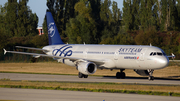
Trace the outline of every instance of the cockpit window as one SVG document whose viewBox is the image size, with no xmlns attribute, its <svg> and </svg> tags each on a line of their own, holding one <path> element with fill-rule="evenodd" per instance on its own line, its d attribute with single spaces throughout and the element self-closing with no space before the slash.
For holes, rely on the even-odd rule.
<svg viewBox="0 0 180 101">
<path fill-rule="evenodd" d="M 161 56 L 165 55 L 165 53 L 157 52 L 152 52 L 151 51 L 150 56 L 155 56 L 156 55 Z"/>
<path fill-rule="evenodd" d="M 151 52 L 150 55 L 151 57 L 153 54 L 153 52 Z"/>
<path fill-rule="evenodd" d="M 153 56 L 156 55 L 156 51 L 155 53 L 154 51 Z"/>
<path fill-rule="evenodd" d="M 162 56 L 163 54 L 161 52 L 157 52 L 157 55 Z"/>
</svg>

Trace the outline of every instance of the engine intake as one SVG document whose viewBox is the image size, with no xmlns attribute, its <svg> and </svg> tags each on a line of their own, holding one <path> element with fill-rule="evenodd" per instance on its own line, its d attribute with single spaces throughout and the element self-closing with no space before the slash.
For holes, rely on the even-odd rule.
<svg viewBox="0 0 180 101">
<path fill-rule="evenodd" d="M 96 64 L 92 62 L 80 62 L 77 67 L 77 70 L 82 73 L 86 75 L 94 74 L 96 72 L 97 68 Z"/>
</svg>

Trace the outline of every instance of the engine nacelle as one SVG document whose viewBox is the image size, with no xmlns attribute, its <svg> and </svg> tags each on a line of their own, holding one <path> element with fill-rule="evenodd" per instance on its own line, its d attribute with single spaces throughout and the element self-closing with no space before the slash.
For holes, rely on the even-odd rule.
<svg viewBox="0 0 180 101">
<path fill-rule="evenodd" d="M 94 74 L 96 72 L 97 68 L 96 64 L 92 62 L 80 62 L 77 67 L 77 70 L 82 73 L 86 75 Z"/>
<path fill-rule="evenodd" d="M 142 76 L 149 76 L 149 72 L 146 70 L 134 70 L 136 73 Z"/>
</svg>

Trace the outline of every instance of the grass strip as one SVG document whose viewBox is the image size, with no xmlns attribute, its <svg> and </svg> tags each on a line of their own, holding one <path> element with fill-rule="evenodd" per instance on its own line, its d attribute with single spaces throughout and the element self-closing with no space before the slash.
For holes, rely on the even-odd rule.
<svg viewBox="0 0 180 101">
<path fill-rule="evenodd" d="M 179 91 L 180 87 L 178 86 L 170 86 L 172 87 L 166 86 L 156 86 L 138 85 L 130 85 L 115 83 L 79 83 L 55 82 L 50 82 L 26 81 L 9 81 L 3 80 L 1 81 L 0 82 L 0 87 L 3 88 L 16 88 L 33 89 L 39 89 L 56 90 L 62 90 L 79 91 L 96 92 L 100 92 L 115 93 L 119 93 L 136 94 L 154 95 L 171 96 L 176 96 L 180 97 L 180 92 L 175 92 L 178 91 Z M 164 90 L 165 89 L 167 90 Z"/>
<path fill-rule="evenodd" d="M 119 93 L 134 94 L 139 94 L 150 95 L 154 95 L 169 96 L 173 96 L 180 97 L 180 93 L 169 92 L 165 92 L 149 91 L 133 90 L 122 90 L 106 89 L 96 89 L 80 88 L 61 88 L 60 86 L 56 87 L 47 87 L 43 86 L 39 87 L 33 86 L 29 86 L 13 85 L 0 85 L 1 88 L 16 88 L 31 89 L 39 89 L 54 90 L 62 90 L 77 91 L 82 91 L 93 92 L 97 92 L 112 93 Z"/>
<path fill-rule="evenodd" d="M 34 74 L 32 73 L 39 74 L 53 74 L 57 75 L 61 74 L 65 75 L 65 74 L 69 75 L 70 74 L 77 75 L 78 73 L 78 72 L 75 67 L 68 66 L 62 63 L 50 62 L 39 62 L 37 63 L 0 63 L 0 71 L 4 72 L 5 73 L 11 72 L 12 73 L 20 73 L 24 72 L 28 74 Z M 176 66 L 170 66 L 168 67 L 163 69 L 157 70 L 154 71 L 153 75 L 156 77 L 164 78 L 175 79 L 180 79 L 180 74 L 179 76 L 180 71 L 180 67 Z M 104 69 L 105 70 L 97 70 L 95 74 L 91 75 L 93 76 L 95 75 L 102 76 L 115 76 L 116 73 L 120 71 L 118 70 L 114 70 L 112 71 Z M 141 77 L 132 70 L 130 69 L 126 69 L 125 72 L 129 77 Z"/>
<path fill-rule="evenodd" d="M 65 75 L 74 76 L 78 76 L 78 74 L 69 74 L 55 73 L 42 73 L 28 72 L 14 72 L 4 71 L 0 71 L 0 73 L 13 73 L 26 74 L 37 74 L 50 75 Z M 102 75 L 90 75 L 90 76 L 103 77 Z"/>
</svg>

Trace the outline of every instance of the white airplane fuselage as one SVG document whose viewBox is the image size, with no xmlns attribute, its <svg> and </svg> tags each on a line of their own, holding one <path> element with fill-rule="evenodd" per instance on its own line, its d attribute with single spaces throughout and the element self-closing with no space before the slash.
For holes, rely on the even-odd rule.
<svg viewBox="0 0 180 101">
<path fill-rule="evenodd" d="M 138 74 L 142 76 L 149 76 L 149 80 L 154 80 L 154 78 L 152 75 L 154 70 L 159 69 L 165 68 L 168 65 L 169 61 L 168 57 L 175 57 L 174 55 L 172 56 L 167 56 L 162 49 L 149 45 L 151 46 L 130 45 L 103 45 L 95 44 L 97 45 L 89 44 L 66 44 L 61 40 L 60 35 L 56 26 L 52 15 L 51 12 L 46 12 L 46 16 L 48 33 L 49 45 L 44 47 L 41 49 L 37 48 L 27 47 L 18 46 L 18 48 L 32 49 L 42 51 L 46 54 L 30 53 L 24 52 L 10 51 L 6 51 L 4 48 L 4 54 L 8 53 L 6 52 L 20 54 L 31 55 L 36 58 L 41 57 L 49 57 L 54 59 L 65 64 L 76 67 L 76 68 L 79 72 L 78 77 L 81 78 L 87 78 L 89 74 L 90 75 L 95 73 L 98 68 L 101 69 L 108 69 L 112 70 L 114 69 L 118 69 L 121 71 L 116 73 L 116 78 L 120 78 L 124 79 L 126 76 L 124 72 L 122 72 L 126 69 L 134 69 L 134 71 Z"/>
<path fill-rule="evenodd" d="M 155 70 L 156 69 L 160 69 L 164 68 L 168 65 L 169 61 L 168 57 L 165 54 L 160 48 L 152 46 L 148 46 L 128 45 L 95 45 L 77 44 L 65 44 L 61 45 L 51 45 L 43 47 L 43 49 L 48 50 L 52 50 L 46 53 L 47 55 L 51 55 L 67 57 L 75 57 L 89 60 L 87 59 L 103 60 L 104 62 L 104 64 L 100 65 L 102 64 L 97 65 L 98 68 L 117 69 L 135 69 L 144 70 L 151 69 Z M 59 59 L 58 61 L 71 66 L 76 66 L 75 63 L 74 63 L 68 59 Z M 154 52 L 153 53 L 153 54 L 150 53 Z"/>
</svg>

